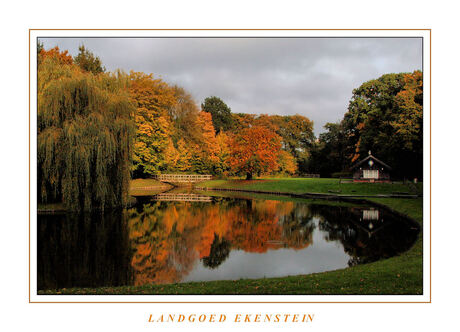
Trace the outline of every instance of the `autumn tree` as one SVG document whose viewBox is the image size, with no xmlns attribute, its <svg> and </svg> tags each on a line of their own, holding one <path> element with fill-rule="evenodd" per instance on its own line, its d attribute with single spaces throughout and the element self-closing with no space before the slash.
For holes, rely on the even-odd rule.
<svg viewBox="0 0 460 332">
<path fill-rule="evenodd" d="M 174 128 L 172 134 L 176 142 L 181 138 L 188 142 L 198 143 L 201 139 L 201 133 L 198 121 L 200 110 L 190 94 L 182 88 L 174 85 L 173 90 L 175 101 L 174 105 L 169 110 L 169 114 Z"/>
<path fill-rule="evenodd" d="M 134 146 L 133 167 L 132 165 L 133 177 L 141 177 L 150 176 L 159 173 L 161 169 L 167 168 L 165 161 L 165 153 L 170 142 L 171 126 L 169 111 L 175 104 L 175 98 L 173 89 L 160 79 L 154 79 L 152 75 L 132 71 L 129 75 L 129 93 L 132 101 L 137 108 L 133 114 L 137 130 Z"/>
<path fill-rule="evenodd" d="M 239 130 L 253 126 L 257 126 L 264 127 L 278 134 L 282 139 L 282 148 L 287 151 L 297 159 L 299 159 L 309 152 L 308 151 L 315 139 L 313 131 L 313 122 L 306 117 L 297 114 L 284 116 L 263 114 L 259 115 L 251 114 L 238 113 L 233 115 L 234 123 L 234 132 L 238 132 Z"/>
<path fill-rule="evenodd" d="M 255 114 L 237 113 L 232 113 L 232 116 L 233 126 L 231 131 L 234 133 L 238 133 L 244 129 L 249 128 L 255 124 L 255 120 L 257 116 Z"/>
<path fill-rule="evenodd" d="M 278 173 L 288 175 L 292 175 L 296 173 L 297 171 L 297 166 L 296 159 L 288 152 L 284 150 L 281 150 L 278 157 Z"/>
<path fill-rule="evenodd" d="M 218 134 L 221 130 L 226 131 L 232 129 L 233 121 L 231 113 L 231 109 L 219 98 L 215 96 L 212 96 L 205 99 L 201 106 L 202 110 L 211 114 L 212 116 L 212 121 L 215 129 Z"/>
<path fill-rule="evenodd" d="M 45 59 L 52 59 L 60 64 L 65 64 L 69 65 L 73 64 L 73 59 L 71 55 L 69 54 L 67 50 L 61 51 L 60 50 L 58 46 L 55 47 L 47 50 L 44 49 L 42 44 L 39 43 L 37 48 L 38 54 L 38 62 L 39 66 Z"/>
<path fill-rule="evenodd" d="M 247 180 L 252 179 L 253 175 L 276 170 L 278 167 L 278 160 L 281 148 L 281 138 L 275 133 L 263 127 L 254 126 L 254 127 L 243 129 L 240 134 L 236 134 L 231 143 L 231 156 L 229 161 L 231 169 L 238 174 L 246 174 Z"/>
<path fill-rule="evenodd" d="M 192 160 L 192 164 L 195 171 L 199 173 L 206 173 L 213 172 L 219 160 L 217 155 L 219 154 L 218 144 L 214 127 L 212 121 L 211 113 L 201 111 L 197 119 L 197 125 L 200 131 L 201 140 L 194 146 Z"/>
<path fill-rule="evenodd" d="M 404 85 L 403 90 L 398 93 L 395 98 L 396 104 L 399 111 L 394 117 L 394 119 L 391 124 L 395 131 L 395 135 L 405 149 L 410 150 L 420 150 L 422 147 L 420 138 L 423 130 L 423 74 L 419 71 L 417 71 L 412 74 L 405 74 L 403 77 Z"/>
<path fill-rule="evenodd" d="M 217 159 L 214 170 L 216 175 L 228 175 L 230 168 L 229 161 L 231 152 L 230 147 L 231 137 L 227 134 L 222 131 L 216 135 L 217 149 Z"/>
<path fill-rule="evenodd" d="M 74 62 L 83 70 L 87 72 L 90 72 L 94 74 L 98 74 L 106 71 L 105 67 L 102 66 L 102 63 L 99 57 L 95 55 L 87 49 L 82 44 L 79 48 L 79 54 L 74 58 Z"/>
<path fill-rule="evenodd" d="M 269 115 L 263 114 L 254 118 L 253 124 L 256 125 L 265 127 L 277 133 L 282 139 L 282 149 L 288 152 L 294 159 L 296 164 L 296 168 L 302 169 L 303 166 L 309 158 L 311 148 L 315 139 L 315 136 L 313 132 L 313 122 L 306 117 L 297 114 L 293 115 L 279 116 L 281 115 Z"/>
<path fill-rule="evenodd" d="M 38 201 L 43 203 L 52 202 L 63 202 L 69 210 L 80 210 L 103 209 L 110 207 L 122 206 L 127 202 L 132 148 L 133 128 L 131 118 L 134 108 L 127 94 L 126 82 L 117 75 L 105 74 L 96 76 L 91 73 L 84 72 L 74 64 L 67 52 L 60 52 L 57 47 L 48 51 L 42 50 L 40 54 L 41 60 L 38 67 L 37 161 L 38 193 Z"/>
<path fill-rule="evenodd" d="M 191 169 L 192 165 L 191 166 L 191 161 L 192 155 L 188 148 L 184 139 L 180 139 L 177 144 L 177 147 L 174 146 L 172 139 L 170 139 L 168 146 L 165 151 L 165 170 L 173 172 L 185 172 Z"/>
</svg>

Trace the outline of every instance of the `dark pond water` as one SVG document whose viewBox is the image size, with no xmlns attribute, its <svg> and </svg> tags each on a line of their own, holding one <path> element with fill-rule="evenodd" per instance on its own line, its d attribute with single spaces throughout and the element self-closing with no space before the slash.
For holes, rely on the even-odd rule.
<svg viewBox="0 0 460 332">
<path fill-rule="evenodd" d="M 38 216 L 38 289 L 135 285 L 230 279 L 274 277 L 303 274 L 333 270 L 386 258 L 408 250 L 416 240 L 419 228 L 409 221 L 384 211 L 363 205 L 350 206 L 334 205 L 320 201 L 301 202 L 273 200 L 210 197 L 183 194 L 145 198 L 143 203 L 124 211 L 113 211 L 103 214 L 51 214 Z"/>
</svg>

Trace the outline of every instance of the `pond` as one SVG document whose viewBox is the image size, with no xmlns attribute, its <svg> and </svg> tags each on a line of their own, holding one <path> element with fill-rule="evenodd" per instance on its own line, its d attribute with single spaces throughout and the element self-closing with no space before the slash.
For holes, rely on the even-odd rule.
<svg viewBox="0 0 460 332">
<path fill-rule="evenodd" d="M 261 199 L 255 196 L 235 197 L 215 197 L 193 193 L 179 193 L 145 197 L 133 208 L 101 214 L 38 214 L 38 255 L 37 266 L 39 290 L 76 287 L 93 287 L 173 283 L 193 281 L 226 280 L 249 278 L 279 277 L 328 271 L 384 259 L 408 250 L 417 238 L 419 230 L 415 223 L 380 209 L 360 204 L 341 204 L 318 200 L 294 200 L 278 198 Z"/>
</svg>

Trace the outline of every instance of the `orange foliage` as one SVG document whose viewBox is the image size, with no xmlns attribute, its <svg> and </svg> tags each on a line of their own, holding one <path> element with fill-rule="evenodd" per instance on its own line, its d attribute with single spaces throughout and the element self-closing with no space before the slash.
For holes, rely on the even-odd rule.
<svg viewBox="0 0 460 332">
<path fill-rule="evenodd" d="M 214 172 L 214 169 L 217 168 L 219 161 L 218 152 L 219 154 L 219 148 L 215 130 L 212 121 L 212 117 L 210 113 L 201 111 L 198 115 L 194 124 L 198 130 L 199 134 L 199 140 L 192 145 L 191 150 L 193 151 L 192 162 L 192 168 L 199 173 L 205 173 Z"/>
<path fill-rule="evenodd" d="M 294 174 L 297 170 L 297 164 L 295 158 L 288 152 L 284 150 L 280 151 L 278 163 L 279 165 L 279 172 L 281 173 L 290 174 Z"/>
<path fill-rule="evenodd" d="M 63 64 L 67 64 L 69 65 L 73 64 L 73 59 L 71 55 L 69 54 L 67 50 L 61 52 L 58 46 L 48 50 L 42 49 L 40 50 L 39 56 L 43 59 L 50 58 L 54 58 L 56 59 Z"/>
<path fill-rule="evenodd" d="M 202 130 L 202 134 L 204 146 L 204 151 L 212 163 L 217 161 L 218 147 L 216 137 L 215 129 L 212 122 L 212 118 L 211 114 L 207 112 L 201 111 L 199 114 L 197 121 L 199 126 Z"/>
<path fill-rule="evenodd" d="M 140 72 L 131 71 L 129 75 L 130 84 L 129 91 L 134 103 L 138 106 L 138 113 L 150 120 L 161 116 L 165 118 L 169 119 L 168 109 L 173 107 L 176 102 L 174 91 L 169 85 L 160 79 L 155 79 L 152 74 L 147 74 Z"/>
<path fill-rule="evenodd" d="M 217 174 L 221 174 L 228 175 L 229 165 L 229 158 L 231 153 L 229 143 L 230 145 L 230 137 L 224 131 L 220 131 L 216 138 L 218 148 L 218 152 L 217 157 L 218 157 L 218 161 L 216 165 L 215 171 Z"/>
<path fill-rule="evenodd" d="M 421 71 L 416 71 L 411 74 L 404 74 L 404 89 L 397 94 L 395 98 L 399 111 L 395 120 L 391 122 L 392 127 L 396 130 L 396 134 L 406 149 L 411 150 L 414 148 L 414 143 L 420 135 L 422 130 L 423 116 L 423 75 Z"/>
<path fill-rule="evenodd" d="M 267 172 L 271 172 L 278 169 L 278 159 L 281 149 L 281 138 L 273 132 L 263 127 L 255 126 L 253 127 L 244 129 L 237 135 L 233 139 L 231 143 L 231 150 L 232 152 L 229 161 L 230 166 L 235 173 L 246 173 L 248 178 L 252 178 L 252 175 L 256 173 Z"/>
<path fill-rule="evenodd" d="M 143 73 L 131 71 L 129 77 L 129 92 L 131 100 L 136 107 L 136 112 L 134 116 L 137 132 L 134 146 L 133 165 L 132 170 L 141 172 L 143 176 L 148 175 L 153 175 L 159 172 L 165 166 L 165 153 L 174 154 L 170 147 L 171 122 L 168 110 L 174 105 L 176 101 L 173 89 L 160 79 L 154 79 L 152 74 L 148 75 Z"/>
</svg>

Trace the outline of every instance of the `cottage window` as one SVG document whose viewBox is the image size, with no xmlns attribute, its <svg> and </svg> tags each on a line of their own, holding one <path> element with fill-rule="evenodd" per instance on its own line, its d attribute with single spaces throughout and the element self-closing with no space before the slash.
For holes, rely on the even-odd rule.
<svg viewBox="0 0 460 332">
<path fill-rule="evenodd" d="M 379 177 L 379 171 L 377 170 L 363 170 L 363 178 L 368 179 L 378 179 Z"/>
</svg>

